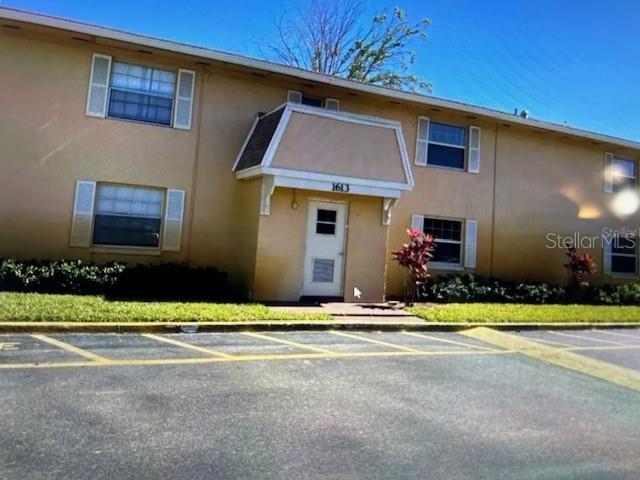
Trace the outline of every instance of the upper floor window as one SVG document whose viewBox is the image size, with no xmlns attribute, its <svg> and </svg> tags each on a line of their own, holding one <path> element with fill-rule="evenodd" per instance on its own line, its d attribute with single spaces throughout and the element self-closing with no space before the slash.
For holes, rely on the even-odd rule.
<svg viewBox="0 0 640 480">
<path fill-rule="evenodd" d="M 176 74 L 172 71 L 113 61 L 109 93 L 108 116 L 164 125 L 171 125 L 176 78 Z"/>
<path fill-rule="evenodd" d="M 145 66 L 113 60 L 111 56 L 95 53 L 92 58 L 86 114 L 98 118 L 119 118 L 167 126 L 187 130 L 191 130 L 196 73 L 191 70 L 180 69 L 176 71 Z"/>
<path fill-rule="evenodd" d="M 431 122 L 429 130 L 429 134 L 427 164 L 451 168 L 464 169 L 465 163 L 466 135 L 466 129 L 463 127 L 445 124 L 441 123 Z"/>
<path fill-rule="evenodd" d="M 616 157 L 613 157 L 611 170 L 612 192 L 617 192 L 631 188 L 634 189 L 637 187 L 637 181 L 636 162 Z"/>
<path fill-rule="evenodd" d="M 164 203 L 164 190 L 149 188 L 107 184 L 97 184 L 96 203 L 92 244 L 97 245 L 151 247 L 159 247 L 161 226 Z"/>
<path fill-rule="evenodd" d="M 460 170 L 466 170 L 471 173 L 479 173 L 480 155 L 480 145 L 481 131 L 479 127 L 473 126 L 467 127 L 431 121 L 426 117 L 419 117 L 418 121 L 415 164 L 421 166 L 434 166 Z"/>
<path fill-rule="evenodd" d="M 289 103 L 300 104 L 320 108 L 324 108 L 335 111 L 339 110 L 339 100 L 331 98 L 324 98 L 311 96 L 307 95 L 302 92 L 293 90 L 288 90 L 287 100 Z"/>
</svg>

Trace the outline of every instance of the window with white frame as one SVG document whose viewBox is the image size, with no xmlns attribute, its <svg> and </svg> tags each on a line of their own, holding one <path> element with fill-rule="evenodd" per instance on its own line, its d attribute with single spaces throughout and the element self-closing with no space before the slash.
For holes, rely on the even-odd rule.
<svg viewBox="0 0 640 480">
<path fill-rule="evenodd" d="M 463 222 L 458 220 L 433 218 L 425 217 L 423 224 L 423 232 L 434 236 L 435 240 L 435 247 L 432 253 L 433 257 L 432 262 L 455 265 L 462 265 L 462 248 L 463 244 L 462 233 Z"/>
<path fill-rule="evenodd" d="M 332 98 L 324 98 L 307 95 L 302 92 L 293 90 L 288 90 L 287 101 L 290 103 L 298 104 L 320 108 L 324 108 L 328 110 L 339 111 L 339 100 Z"/>
<path fill-rule="evenodd" d="M 163 190 L 150 188 L 108 184 L 97 184 L 93 236 L 93 245 L 147 247 L 160 247 L 160 236 L 165 195 Z"/>
<path fill-rule="evenodd" d="M 427 157 L 426 164 L 431 165 L 450 168 L 461 169 L 465 169 L 466 135 L 466 128 L 459 126 L 430 121 L 428 127 L 428 134 Z"/>
<path fill-rule="evenodd" d="M 171 125 L 176 81 L 176 73 L 172 71 L 127 63 L 119 61 L 112 62 L 107 115 L 111 117 L 127 119 L 163 125 Z"/>
<path fill-rule="evenodd" d="M 637 189 L 637 167 L 635 161 L 625 159 L 614 156 L 612 160 L 611 172 L 612 190 L 614 192 L 619 192 L 628 189 Z"/>
<path fill-rule="evenodd" d="M 608 249 L 609 257 L 609 262 L 608 269 L 610 274 L 630 275 L 634 276 L 637 274 L 638 262 L 638 239 L 634 236 L 623 236 L 619 235 L 611 238 L 611 241 L 604 247 Z"/>
</svg>

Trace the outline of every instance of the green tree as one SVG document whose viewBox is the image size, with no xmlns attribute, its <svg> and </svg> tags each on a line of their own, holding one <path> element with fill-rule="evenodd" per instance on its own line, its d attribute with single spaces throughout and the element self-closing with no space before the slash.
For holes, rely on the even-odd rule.
<svg viewBox="0 0 640 480">
<path fill-rule="evenodd" d="M 411 22 L 404 11 L 396 6 L 391 13 L 386 11 L 373 17 L 367 28 L 362 28 L 363 4 L 358 0 L 341 0 L 331 1 L 311 0 L 306 5 L 284 12 L 277 23 L 276 36 L 262 48 L 263 55 L 275 61 L 296 67 L 395 89 L 422 92 L 431 92 L 431 83 L 410 72 L 410 68 L 415 62 L 415 54 L 411 47 L 417 41 L 426 41 L 430 20 L 425 18 L 415 23 Z"/>
</svg>

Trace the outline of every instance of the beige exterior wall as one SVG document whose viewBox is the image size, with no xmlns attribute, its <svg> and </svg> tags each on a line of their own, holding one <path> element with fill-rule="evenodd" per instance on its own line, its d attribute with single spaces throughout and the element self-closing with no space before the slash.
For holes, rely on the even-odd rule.
<svg viewBox="0 0 640 480">
<path fill-rule="evenodd" d="M 297 112 L 293 112 L 271 165 L 276 167 L 310 171 L 311 172 L 404 183 L 410 181 L 406 177 L 395 130 L 391 128 L 379 127 L 344 121 Z"/>
<path fill-rule="evenodd" d="M 519 279 L 564 280 L 562 250 L 546 248 L 546 233 L 599 234 L 603 228 L 640 228 L 638 213 L 629 219 L 616 218 L 607 207 L 612 195 L 602 192 L 603 153 L 609 151 L 640 161 L 640 151 L 622 150 L 610 145 L 517 127 L 507 128 L 495 120 L 353 94 L 333 88 L 313 87 L 309 94 L 340 99 L 341 110 L 400 121 L 412 166 L 415 189 L 404 193 L 393 210 L 391 227 L 381 226 L 382 202 L 380 198 L 295 190 L 297 209 L 290 207 L 294 190 L 275 188 L 270 216 L 259 215 L 261 180 L 239 181 L 231 170 L 257 112 L 268 112 L 285 101 L 287 89 L 308 90 L 309 86 L 290 78 L 257 76 L 220 66 L 198 64 L 197 59 L 170 54 L 141 55 L 133 45 L 96 46 L 73 41 L 70 34 L 0 33 L 0 102 L 3 111 L 0 117 L 0 256 L 23 258 L 81 258 L 88 261 L 186 261 L 196 265 L 213 265 L 229 272 L 234 283 L 261 300 L 297 300 L 302 284 L 308 198 L 340 199 L 349 203 L 349 224 L 344 287 L 346 300 L 350 300 L 354 284 L 371 300 L 402 294 L 403 273 L 390 258 L 389 251 L 401 246 L 412 214 L 478 221 L 477 274 Z M 187 190 L 181 252 L 141 252 L 69 247 L 75 181 L 80 179 Z M 186 131 L 120 120 L 98 119 L 84 115 L 92 52 L 109 54 L 118 59 L 171 68 L 189 68 L 197 71 L 192 130 Z M 482 127 L 480 174 L 438 168 L 414 166 L 417 115 L 426 115 L 433 120 Z M 369 145 L 372 158 L 382 150 L 389 163 L 350 164 L 351 171 L 325 157 L 323 165 L 336 173 L 365 177 L 371 173 L 397 179 L 397 157 L 384 150 L 386 143 Z M 331 130 L 332 137 L 342 139 L 334 150 L 349 159 L 353 132 Z M 311 155 L 297 143 L 286 139 L 285 146 L 293 152 L 285 158 L 320 159 L 323 148 Z M 592 249 L 601 269 L 602 250 Z M 597 281 L 618 281 L 598 276 Z M 330 135 L 320 132 L 315 138 Z"/>
<path fill-rule="evenodd" d="M 345 301 L 354 301 L 353 287 L 357 286 L 363 293 L 361 301 L 380 301 L 384 296 L 387 241 L 388 228 L 381 225 L 381 199 L 372 197 L 336 194 L 284 188 L 276 188 L 271 201 L 271 213 L 260 217 L 253 297 L 257 300 L 271 300 L 294 301 L 299 299 L 302 291 L 309 201 L 314 200 L 347 202 L 347 226 L 343 288 Z"/>
<path fill-rule="evenodd" d="M 565 262 L 563 248 L 549 248 L 557 239 L 556 234 L 571 238 L 578 232 L 583 238 L 600 237 L 604 229 L 617 230 L 624 228 L 631 230 L 640 228 L 640 216 L 638 212 L 627 218 L 616 217 L 609 205 L 614 195 L 604 192 L 603 181 L 604 153 L 610 151 L 627 158 L 640 160 L 638 153 L 609 146 L 551 138 L 546 134 L 501 128 L 498 134 L 495 225 L 493 260 L 493 274 L 498 277 L 546 280 L 552 282 L 564 282 L 567 277 L 562 266 Z M 620 280 L 603 274 L 603 252 L 601 242 L 593 244 L 589 241 L 579 250 L 593 254 L 597 263 L 598 273 L 594 282 L 612 282 Z M 552 233 L 553 242 L 546 237 Z"/>
</svg>

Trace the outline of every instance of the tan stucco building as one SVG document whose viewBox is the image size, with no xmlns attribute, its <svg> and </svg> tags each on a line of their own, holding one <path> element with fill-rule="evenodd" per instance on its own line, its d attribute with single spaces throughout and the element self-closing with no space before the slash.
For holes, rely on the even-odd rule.
<svg viewBox="0 0 640 480">
<path fill-rule="evenodd" d="M 362 300 L 377 301 L 403 293 L 403 273 L 390 258 L 390 251 L 402 245 L 408 226 L 435 234 L 437 241 L 433 272 L 473 272 L 501 278 L 564 282 L 563 248 L 553 248 L 562 236 L 582 240 L 579 250 L 592 253 L 598 264 L 597 282 L 638 280 L 638 249 L 632 236 L 622 246 L 600 241 L 603 232 L 640 229 L 640 215 L 632 208 L 638 185 L 639 143 L 460 103 L 377 87 L 234 55 L 0 7 L 0 257 L 31 258 L 76 258 L 98 262 L 114 260 L 137 262 L 179 261 L 222 268 L 251 299 L 295 301 L 304 296 L 340 297 L 353 302 L 355 287 L 362 292 Z"/>
</svg>

